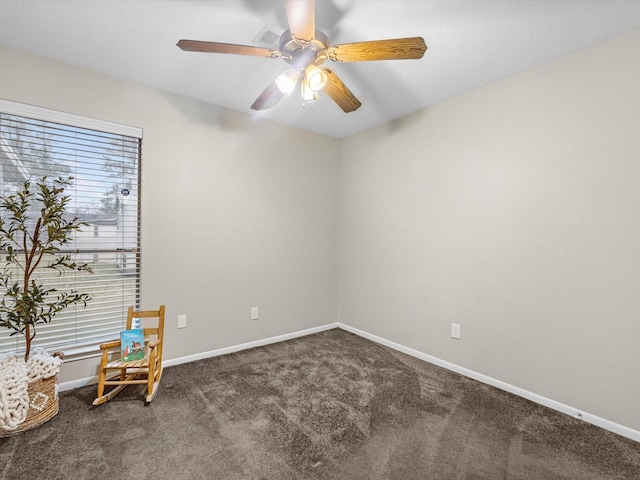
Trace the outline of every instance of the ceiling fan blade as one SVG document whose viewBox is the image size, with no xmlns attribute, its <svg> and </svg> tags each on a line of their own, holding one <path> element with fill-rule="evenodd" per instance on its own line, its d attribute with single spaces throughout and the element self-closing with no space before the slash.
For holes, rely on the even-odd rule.
<svg viewBox="0 0 640 480">
<path fill-rule="evenodd" d="M 241 45 L 213 42 L 190 40 L 183 40 L 178 41 L 177 46 L 183 50 L 188 51 L 215 53 L 220 53 L 246 55 L 275 58 L 280 56 L 280 52 L 276 50 L 272 50 L 265 48 Z"/>
<path fill-rule="evenodd" d="M 332 60 L 338 62 L 350 62 L 380 60 L 407 59 L 418 59 L 423 57 L 427 47 L 422 37 L 410 37 L 408 38 L 392 39 L 362 42 L 337 45 L 327 49 L 327 56 Z"/>
<path fill-rule="evenodd" d="M 290 30 L 292 37 L 302 43 L 310 42 L 315 36 L 315 0 L 285 0 L 285 7 Z"/>
<path fill-rule="evenodd" d="M 345 113 L 348 113 L 357 110 L 361 105 L 361 103 L 349 89 L 344 84 L 335 73 L 328 69 L 323 69 L 327 76 L 327 83 L 324 90 L 338 105 Z"/>
<path fill-rule="evenodd" d="M 265 110 L 273 107 L 280 101 L 284 94 L 278 87 L 275 81 L 268 86 L 254 102 L 251 106 L 251 109 L 256 110 Z"/>
</svg>

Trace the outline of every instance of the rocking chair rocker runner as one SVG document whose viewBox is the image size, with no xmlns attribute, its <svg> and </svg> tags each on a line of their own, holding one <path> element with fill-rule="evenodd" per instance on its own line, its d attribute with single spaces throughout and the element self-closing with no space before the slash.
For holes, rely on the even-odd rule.
<svg viewBox="0 0 640 480">
<path fill-rule="evenodd" d="M 115 349 L 119 349 L 121 344 L 119 340 L 106 343 L 100 345 L 102 353 L 97 392 L 97 398 L 93 401 L 93 405 L 101 405 L 114 397 L 129 384 L 147 384 L 146 404 L 150 403 L 157 392 L 162 373 L 162 348 L 165 308 L 162 304 L 158 310 L 134 311 L 133 307 L 129 307 L 126 328 L 131 330 L 133 318 L 142 319 L 157 318 L 157 326 L 150 328 L 144 328 L 144 333 L 146 346 L 145 359 L 137 361 L 124 362 L 120 359 L 109 361 L 109 353 Z M 105 386 L 112 386 L 116 386 L 105 394 Z"/>
</svg>

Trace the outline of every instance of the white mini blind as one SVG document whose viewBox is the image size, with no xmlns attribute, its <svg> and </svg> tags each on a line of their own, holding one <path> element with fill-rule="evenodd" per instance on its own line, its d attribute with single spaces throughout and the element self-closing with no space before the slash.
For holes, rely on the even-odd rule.
<svg viewBox="0 0 640 480">
<path fill-rule="evenodd" d="M 72 253 L 79 263 L 89 263 L 94 273 L 74 272 L 60 276 L 56 271 L 40 275 L 40 281 L 55 288 L 76 290 L 92 297 L 86 306 L 72 306 L 54 318 L 50 324 L 37 325 L 32 347 L 44 347 L 50 350 L 73 350 L 94 345 L 106 340 L 118 338 L 119 332 L 124 328 L 128 306 L 140 306 L 140 170 L 142 130 L 135 128 L 0 100 L 0 194 L 9 196 L 29 181 L 33 184 L 43 178 L 74 177 L 64 193 L 72 197 L 68 207 L 70 217 L 76 216 L 89 225 L 74 235 L 73 241 L 62 253 Z M 11 331 L 3 327 L 0 331 L 0 352 L 19 351 L 25 347 L 22 335 L 10 336 Z M 0 268 L 6 268 L 4 260 L 0 258 Z"/>
</svg>

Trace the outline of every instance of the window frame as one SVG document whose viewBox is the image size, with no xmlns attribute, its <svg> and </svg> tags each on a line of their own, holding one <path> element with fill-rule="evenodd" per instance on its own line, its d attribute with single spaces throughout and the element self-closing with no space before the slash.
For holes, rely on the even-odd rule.
<svg viewBox="0 0 640 480">
<path fill-rule="evenodd" d="M 141 193 L 142 149 L 143 129 L 141 128 L 64 112 L 37 106 L 20 103 L 0 98 L 0 113 L 29 118 L 35 120 L 54 123 L 66 126 L 85 129 L 137 139 L 138 143 L 136 174 L 137 179 L 136 232 L 136 245 L 132 252 L 136 255 L 136 273 L 135 280 L 136 284 L 135 293 L 136 303 L 135 308 L 139 307 L 141 300 L 141 269 L 142 265 L 141 252 Z M 77 360 L 95 356 L 100 354 L 98 346 L 101 341 L 87 341 L 67 345 L 60 347 L 65 353 L 69 360 Z M 126 321 L 126 313 L 123 321 Z M 55 318 L 52 323 L 55 324 Z"/>
</svg>

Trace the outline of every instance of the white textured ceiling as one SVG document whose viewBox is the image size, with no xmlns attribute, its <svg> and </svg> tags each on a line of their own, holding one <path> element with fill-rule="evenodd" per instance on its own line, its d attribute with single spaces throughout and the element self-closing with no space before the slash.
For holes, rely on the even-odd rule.
<svg viewBox="0 0 640 480">
<path fill-rule="evenodd" d="M 174 46 L 180 38 L 252 45 L 254 38 L 266 25 L 280 32 L 287 28 L 283 2 L 279 0 L 138 0 L 120 1 L 84 0 L 0 0 L 0 44 L 41 55 L 116 77 L 148 85 L 263 118 L 336 137 L 344 137 L 383 123 L 478 87 L 490 83 L 640 27 L 640 1 L 522 0 L 371 1 L 361 0 L 316 0 L 316 27 L 328 36 L 332 44 L 422 35 L 429 47 L 423 59 L 330 64 L 332 69 L 364 105 L 355 112 L 346 114 L 326 95 L 302 109 L 299 96 L 295 93 L 268 111 L 254 112 L 249 107 L 266 86 L 289 66 L 283 60 L 222 54 L 185 52 Z"/>
</svg>

